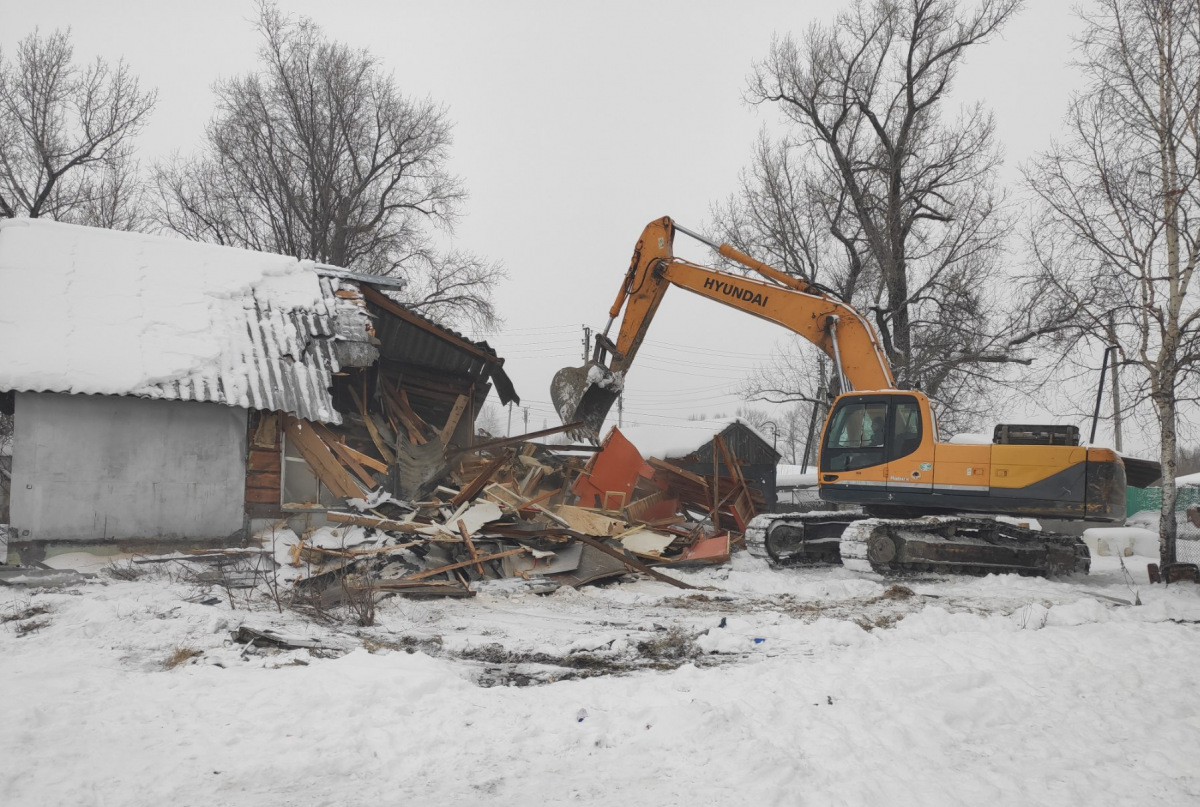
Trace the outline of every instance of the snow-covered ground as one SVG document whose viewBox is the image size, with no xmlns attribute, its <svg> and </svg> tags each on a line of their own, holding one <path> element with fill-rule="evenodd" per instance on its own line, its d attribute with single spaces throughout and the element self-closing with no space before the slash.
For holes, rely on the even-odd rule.
<svg viewBox="0 0 1200 807">
<path fill-rule="evenodd" d="M 882 580 L 840 569 L 777 570 L 743 552 L 725 567 L 674 573 L 705 589 L 686 592 L 651 580 L 537 595 L 380 603 L 375 627 L 320 623 L 260 600 L 253 608 L 191 602 L 202 591 L 161 574 L 124 582 L 105 576 L 70 590 L 0 589 L 0 674 L 4 707 L 0 730 L 0 805 L 46 805 L 648 804 L 659 805 L 1037 805 L 1198 804 L 1200 794 L 1200 586 L 1147 586 L 1144 557 L 1125 557 L 1134 584 L 1127 584 L 1117 556 L 1096 557 L 1091 577 L 1060 581 L 1013 577 Z M 317 639 L 326 650 L 249 650 L 228 640 L 241 623 Z M 176 653 L 192 659 L 169 670 L 163 662 Z M 83 557 L 64 557 L 56 565 L 81 565 Z"/>
</svg>

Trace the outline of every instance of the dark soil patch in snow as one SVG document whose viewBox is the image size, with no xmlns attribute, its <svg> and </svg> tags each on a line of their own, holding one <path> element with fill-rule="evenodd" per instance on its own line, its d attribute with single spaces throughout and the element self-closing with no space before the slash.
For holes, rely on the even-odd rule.
<svg viewBox="0 0 1200 807">
<path fill-rule="evenodd" d="M 129 582 L 138 580 L 146 576 L 150 573 L 146 567 L 141 565 L 135 565 L 131 559 L 122 563 L 114 561 L 107 566 L 102 570 L 103 574 L 113 579 L 123 581 Z"/>
<path fill-rule="evenodd" d="M 700 593 L 695 593 L 678 597 L 673 597 L 663 600 L 662 604 L 666 607 L 709 612 L 732 613 L 745 610 L 746 606 L 746 600 L 726 595 L 711 595 Z"/>
<path fill-rule="evenodd" d="M 0 616 L 0 623 L 5 624 L 12 622 L 19 622 L 32 619 L 36 617 L 50 613 L 51 609 L 49 605 L 44 604 L 34 605 L 26 605 L 23 607 L 15 607 L 10 613 Z"/>
<path fill-rule="evenodd" d="M 40 630 L 45 627 L 49 626 L 50 620 L 31 620 L 17 624 L 15 633 L 18 638 L 25 636 Z"/>
<path fill-rule="evenodd" d="M 686 662 L 703 656 L 703 652 L 694 640 L 696 635 L 677 627 L 672 627 L 659 637 L 637 643 L 637 649 L 644 657 L 660 663 L 667 663 L 674 668 Z"/>
<path fill-rule="evenodd" d="M 358 634 L 364 646 L 371 654 L 382 650 L 403 651 L 409 653 L 422 652 L 431 656 L 437 656 L 441 654 L 443 647 L 443 641 L 440 636 L 424 637 L 405 635 L 398 639 L 374 637 Z"/>
<path fill-rule="evenodd" d="M 29 600 L 25 600 L 21 605 L 13 604 L 9 613 L 0 615 L 0 624 L 10 624 L 15 623 L 13 629 L 16 637 L 20 638 L 36 632 L 50 625 L 50 619 L 38 619 L 52 612 L 51 606 L 45 604 L 31 605 Z"/>
<path fill-rule="evenodd" d="M 706 656 L 695 642 L 696 635 L 674 626 L 619 653 L 607 648 L 567 653 L 562 655 L 511 649 L 497 642 L 454 650 L 447 649 L 440 637 L 409 636 L 382 638 L 360 636 L 364 646 L 373 653 L 382 650 L 421 652 L 433 656 L 463 661 L 472 667 L 471 677 L 479 686 L 532 686 L 599 676 L 620 675 L 647 670 L 672 670 L 686 663 L 712 666 L 730 661 L 728 657 Z"/>
<path fill-rule="evenodd" d="M 916 596 L 915 592 L 906 586 L 898 584 L 893 584 L 878 597 L 874 601 L 887 600 L 906 600 Z"/>
</svg>

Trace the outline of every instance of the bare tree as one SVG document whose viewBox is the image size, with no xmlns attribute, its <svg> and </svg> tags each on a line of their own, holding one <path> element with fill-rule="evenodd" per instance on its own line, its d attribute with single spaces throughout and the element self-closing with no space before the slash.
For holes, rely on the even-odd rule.
<svg viewBox="0 0 1200 807">
<path fill-rule="evenodd" d="M 1200 447 L 1192 446 L 1193 447 L 1180 448 L 1177 457 L 1177 470 L 1180 476 L 1200 473 Z"/>
<path fill-rule="evenodd" d="M 983 399 L 977 390 L 989 380 L 988 366 L 1015 360 L 1007 349 L 1010 323 L 989 293 L 999 281 L 997 266 L 1007 225 L 997 213 L 1002 197 L 995 184 L 1000 158 L 991 113 L 977 103 L 952 116 L 945 111 L 947 97 L 968 48 L 990 41 L 1019 8 L 1022 0 L 982 0 L 965 13 L 951 0 L 860 0 L 829 24 L 813 24 L 799 41 L 789 36 L 774 43 L 767 58 L 756 66 L 748 89 L 751 102 L 776 104 L 791 126 L 791 135 L 777 147 L 761 141 L 739 195 L 717 211 L 718 227 L 727 236 L 780 262 L 785 270 L 817 280 L 874 317 L 898 382 L 922 387 L 939 406 L 945 420 L 976 415 Z"/>
<path fill-rule="evenodd" d="M 75 64 L 69 29 L 43 37 L 36 31 L 20 41 L 11 61 L 0 52 L 0 217 L 41 217 L 92 225 L 132 229 L 140 224 L 140 184 L 131 154 L 132 139 L 142 130 L 156 102 L 156 91 L 141 91 L 138 80 L 122 60 L 114 66 L 99 58 L 86 67 Z"/>
<path fill-rule="evenodd" d="M 1088 86 L 1072 100 L 1067 117 L 1067 134 L 1026 170 L 1028 185 L 1038 202 L 1028 240 L 1037 270 L 1031 278 L 1030 299 L 1040 333 L 1046 334 L 1064 356 L 1110 345 L 1119 348 L 1123 409 L 1148 404 L 1156 421 L 1163 479 L 1160 538 L 1163 563 L 1175 562 L 1177 443 L 1181 407 L 1196 402 L 1196 375 L 1200 370 L 1200 301 L 1192 282 L 1200 251 L 1200 8 L 1193 0 L 1096 0 L 1083 15 L 1086 27 L 1079 42 L 1079 63 Z"/>
<path fill-rule="evenodd" d="M 291 19 L 270 2 L 263 2 L 256 25 L 262 39 L 256 72 L 216 82 L 217 110 L 206 129 L 204 149 L 196 158 L 171 160 L 155 171 L 161 224 L 189 238 L 285 254 L 366 272 L 406 277 L 410 283 L 405 302 L 431 316 L 486 327 L 497 321 L 490 291 L 503 274 L 500 266 L 460 250 L 438 251 L 433 230 L 451 231 L 465 197 L 461 182 L 446 169 L 452 129 L 444 109 L 431 101 L 404 97 L 375 55 L 330 40 L 310 18 Z"/>
</svg>

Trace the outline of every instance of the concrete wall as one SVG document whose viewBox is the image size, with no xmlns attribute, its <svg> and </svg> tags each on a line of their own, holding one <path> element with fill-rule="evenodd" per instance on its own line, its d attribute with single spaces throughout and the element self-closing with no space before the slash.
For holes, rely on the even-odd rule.
<svg viewBox="0 0 1200 807">
<path fill-rule="evenodd" d="M 247 411 L 214 403 L 158 401 L 126 397 L 19 392 L 16 397 L 11 513 L 16 541 L 84 541 L 110 539 L 222 539 L 242 529 L 247 446 Z"/>
</svg>

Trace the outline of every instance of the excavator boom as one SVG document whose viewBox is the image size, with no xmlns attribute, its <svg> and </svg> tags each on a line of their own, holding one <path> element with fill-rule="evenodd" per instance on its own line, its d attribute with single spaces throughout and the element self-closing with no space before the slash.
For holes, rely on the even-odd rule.
<svg viewBox="0 0 1200 807">
<path fill-rule="evenodd" d="M 895 383 L 877 334 L 855 309 L 815 284 L 785 274 L 725 244 L 716 244 L 675 224 L 668 216 L 646 225 L 610 313 L 608 325 L 598 338 L 592 361 L 579 368 L 563 368 L 552 381 L 551 392 L 555 407 L 564 423 L 583 422 L 579 436 L 598 442 L 600 427 L 620 392 L 625 372 L 631 367 L 652 320 L 669 286 L 673 285 L 782 326 L 808 339 L 832 358 L 843 391 L 893 389 Z M 724 256 L 763 276 L 764 281 L 695 264 L 673 256 L 674 236 L 680 231 L 711 246 Z M 609 341 L 609 329 L 624 310 L 617 341 Z"/>
</svg>

